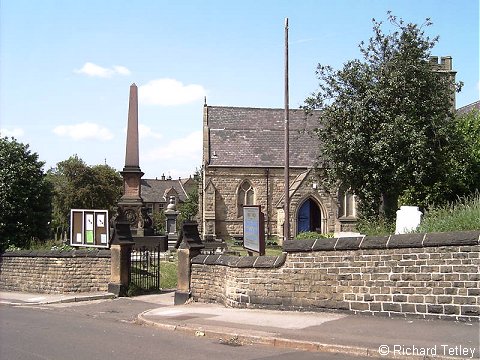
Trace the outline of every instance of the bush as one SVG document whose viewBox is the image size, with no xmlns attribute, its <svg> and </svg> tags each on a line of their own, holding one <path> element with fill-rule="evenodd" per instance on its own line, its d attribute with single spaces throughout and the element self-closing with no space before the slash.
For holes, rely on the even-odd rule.
<svg viewBox="0 0 480 360">
<path fill-rule="evenodd" d="M 389 222 L 383 218 L 378 218 L 373 220 L 360 219 L 357 225 L 357 229 L 361 234 L 373 236 L 389 235 L 395 232 L 395 222 Z"/>
<path fill-rule="evenodd" d="M 456 202 L 440 207 L 434 207 L 426 212 L 420 225 L 416 232 L 440 232 L 457 231 L 480 230 L 480 194 L 478 191 L 474 196 L 459 198 Z"/>
<path fill-rule="evenodd" d="M 305 239 L 311 239 L 328 238 L 332 238 L 334 237 L 333 233 L 322 234 L 315 232 L 301 232 L 294 238 L 298 240 Z"/>
</svg>

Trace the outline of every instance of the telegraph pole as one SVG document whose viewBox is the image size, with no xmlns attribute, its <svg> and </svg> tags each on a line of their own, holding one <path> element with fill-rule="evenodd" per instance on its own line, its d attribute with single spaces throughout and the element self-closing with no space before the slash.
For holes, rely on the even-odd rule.
<svg viewBox="0 0 480 360">
<path fill-rule="evenodd" d="M 290 229 L 289 198 L 289 88 L 288 65 L 288 18 L 285 18 L 285 92 L 284 96 L 285 104 L 285 128 L 284 132 L 285 138 L 284 142 L 285 144 L 285 168 L 284 172 L 285 178 L 285 193 L 284 212 L 285 216 L 284 227 L 284 240 L 288 240 L 290 237 Z"/>
</svg>

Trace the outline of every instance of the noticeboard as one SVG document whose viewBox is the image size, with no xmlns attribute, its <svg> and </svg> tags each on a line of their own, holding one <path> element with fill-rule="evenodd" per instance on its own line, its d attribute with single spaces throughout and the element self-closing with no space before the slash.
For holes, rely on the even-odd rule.
<svg viewBox="0 0 480 360">
<path fill-rule="evenodd" d="M 261 205 L 245 205 L 243 208 L 243 238 L 244 242 L 243 245 L 245 249 L 251 251 L 259 253 L 259 255 L 265 255 L 265 243 L 264 220 L 264 215 L 261 211 Z"/>
<path fill-rule="evenodd" d="M 70 234 L 70 245 L 73 246 L 96 247 L 103 247 L 107 248 L 109 245 L 109 223 L 108 210 L 75 209 L 71 209 Z"/>
</svg>

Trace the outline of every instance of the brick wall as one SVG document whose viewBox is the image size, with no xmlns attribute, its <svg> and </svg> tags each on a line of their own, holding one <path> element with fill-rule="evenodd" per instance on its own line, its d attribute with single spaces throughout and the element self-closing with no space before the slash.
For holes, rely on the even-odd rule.
<svg viewBox="0 0 480 360">
<path fill-rule="evenodd" d="M 76 250 L 72 251 L 54 251 L 42 252 L 30 251 L 8 252 L 0 255 L 0 289 L 10 291 L 21 291 L 43 293 L 62 293 L 106 291 L 110 280 L 110 250 Z"/>
<path fill-rule="evenodd" d="M 451 233 L 395 235 L 386 237 L 366 237 L 335 239 L 301 240 L 287 241 L 284 245 L 285 254 L 278 257 L 237 257 L 214 255 L 201 255 L 192 260 L 191 288 L 194 299 L 201 302 L 218 302 L 232 307 L 269 308 L 297 310 L 335 310 L 374 315 L 433 318 L 478 321 L 480 313 L 480 231 Z"/>
</svg>

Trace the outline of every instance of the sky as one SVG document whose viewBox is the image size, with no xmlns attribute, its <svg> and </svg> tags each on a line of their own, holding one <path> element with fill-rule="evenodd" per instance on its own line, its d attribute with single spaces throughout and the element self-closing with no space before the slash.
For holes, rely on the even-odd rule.
<svg viewBox="0 0 480 360">
<path fill-rule="evenodd" d="M 310 94 L 317 90 L 316 67 L 320 63 L 340 70 L 345 62 L 361 57 L 358 45 L 372 36 L 372 18 L 384 21 L 384 33 L 392 30 L 387 21 L 387 10 L 411 23 L 423 24 L 426 18 L 431 18 L 433 25 L 424 29 L 427 35 L 441 37 L 431 54 L 437 56 L 452 56 L 457 81 L 464 81 L 463 91 L 457 95 L 457 108 L 479 100 L 479 0 L 473 0 L 222 0 L 185 1 L 144 0 L 0 0 L 0 136 L 11 136 L 24 143 L 44 161 L 46 170 L 76 154 L 89 165 L 107 164 L 121 171 L 124 165 L 129 88 L 135 82 L 139 88 L 140 167 L 145 174 L 142 178 L 188 177 L 201 167 L 202 151 L 202 117 L 205 96 L 208 105 L 277 108 L 284 107 L 284 21 L 289 17 L 289 70 L 290 108 L 299 107 Z"/>
</svg>

